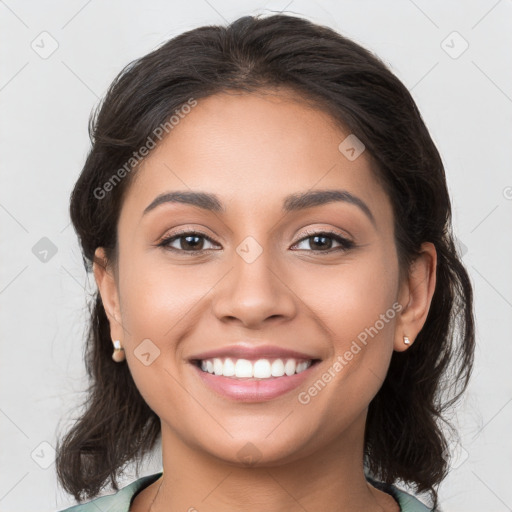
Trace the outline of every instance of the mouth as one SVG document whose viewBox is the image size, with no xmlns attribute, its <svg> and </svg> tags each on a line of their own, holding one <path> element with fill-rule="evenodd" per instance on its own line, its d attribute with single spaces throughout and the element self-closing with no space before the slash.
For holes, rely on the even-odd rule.
<svg viewBox="0 0 512 512">
<path fill-rule="evenodd" d="M 263 380 L 276 378 L 289 377 L 303 372 L 321 360 L 317 359 L 283 358 L 261 358 L 254 360 L 242 358 L 219 358 L 197 359 L 192 361 L 202 372 L 217 376 L 221 376 L 238 380 Z"/>
<path fill-rule="evenodd" d="M 265 402 L 289 394 L 305 382 L 319 364 L 320 359 L 278 358 L 239 359 L 232 357 L 215 357 L 217 358 L 195 359 L 190 361 L 200 381 L 206 388 L 222 398 L 242 402 Z"/>
</svg>

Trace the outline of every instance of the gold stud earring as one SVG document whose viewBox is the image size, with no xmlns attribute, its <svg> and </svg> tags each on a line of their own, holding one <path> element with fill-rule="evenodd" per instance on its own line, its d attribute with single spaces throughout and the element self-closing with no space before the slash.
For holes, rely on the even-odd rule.
<svg viewBox="0 0 512 512">
<path fill-rule="evenodd" d="M 121 343 L 120 340 L 113 340 L 114 350 L 113 354 L 112 355 L 112 359 L 116 362 L 121 362 L 126 359 L 125 358 L 125 352 L 123 347 L 121 347 Z"/>
<path fill-rule="evenodd" d="M 408 337 L 406 336 L 404 336 L 403 339 L 405 345 L 410 345 L 410 341 Z"/>
</svg>

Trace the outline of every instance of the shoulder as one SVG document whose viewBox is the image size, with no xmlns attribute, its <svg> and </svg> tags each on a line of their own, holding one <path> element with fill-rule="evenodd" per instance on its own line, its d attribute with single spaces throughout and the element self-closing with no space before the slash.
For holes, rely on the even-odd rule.
<svg viewBox="0 0 512 512">
<path fill-rule="evenodd" d="M 141 491 L 159 478 L 162 474 L 162 472 L 147 476 L 142 477 L 121 489 L 113 494 L 98 497 L 86 503 L 78 504 L 58 512 L 98 512 L 99 510 L 103 512 L 129 512 L 129 508 L 132 501 L 136 494 Z"/>
<path fill-rule="evenodd" d="M 432 509 L 428 507 L 412 495 L 405 492 L 399 489 L 394 486 L 392 486 L 395 493 L 395 496 L 400 506 L 402 512 L 432 512 Z"/>
<path fill-rule="evenodd" d="M 396 486 L 377 481 L 367 476 L 367 480 L 375 487 L 393 496 L 400 506 L 400 512 L 432 512 L 432 509 L 428 507 L 415 497 L 412 495 L 404 491 L 397 488 Z"/>
</svg>

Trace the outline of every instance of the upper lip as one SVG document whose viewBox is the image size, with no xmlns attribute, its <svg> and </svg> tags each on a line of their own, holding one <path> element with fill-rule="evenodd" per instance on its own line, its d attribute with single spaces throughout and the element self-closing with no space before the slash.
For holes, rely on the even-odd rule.
<svg viewBox="0 0 512 512">
<path fill-rule="evenodd" d="M 238 359 L 254 359 L 277 358 L 289 358 L 309 360 L 320 359 L 310 354 L 271 345 L 257 345 L 242 343 L 232 345 L 196 354 L 190 357 L 189 360 L 201 360 L 226 357 Z"/>
</svg>

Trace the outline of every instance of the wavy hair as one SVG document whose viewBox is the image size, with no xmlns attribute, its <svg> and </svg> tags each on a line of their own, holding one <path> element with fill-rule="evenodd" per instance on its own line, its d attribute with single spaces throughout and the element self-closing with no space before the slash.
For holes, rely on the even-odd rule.
<svg viewBox="0 0 512 512">
<path fill-rule="evenodd" d="M 451 207 L 442 160 L 409 91 L 377 56 L 331 29 L 299 17 L 281 14 L 266 16 L 243 16 L 227 26 L 203 26 L 178 35 L 148 54 L 128 64 L 113 81 L 104 98 L 91 115 L 89 126 L 91 149 L 70 197 L 70 216 L 80 242 L 87 271 L 91 271 L 95 248 L 105 247 L 108 260 L 116 259 L 117 224 L 125 191 L 134 177 L 132 171 L 99 201 L 98 191 L 146 142 L 149 135 L 192 98 L 197 100 L 228 90 L 252 92 L 271 87 L 285 87 L 296 92 L 355 134 L 363 143 L 376 164 L 373 171 L 389 197 L 393 207 L 395 238 L 401 273 L 406 273 L 424 241 L 433 242 L 438 253 L 437 282 L 427 319 L 414 344 L 406 352 L 394 352 L 383 385 L 369 405 L 365 434 L 364 460 L 367 471 L 385 483 L 405 482 L 419 492 L 427 492 L 437 508 L 437 488 L 449 469 L 448 444 L 442 425 L 449 425 L 444 412 L 458 401 L 468 384 L 472 368 L 475 342 L 472 285 L 455 246 L 451 222 Z M 113 362 L 108 319 L 97 291 L 92 306 L 84 359 L 90 383 L 81 415 L 57 446 L 56 472 L 63 488 L 78 500 L 95 497 L 110 480 L 112 488 L 118 490 L 117 479 L 126 463 L 139 462 L 153 449 L 160 435 L 160 421 L 141 396 L 126 365 Z"/>
</svg>

